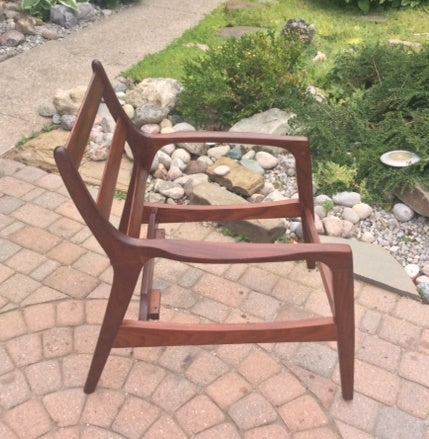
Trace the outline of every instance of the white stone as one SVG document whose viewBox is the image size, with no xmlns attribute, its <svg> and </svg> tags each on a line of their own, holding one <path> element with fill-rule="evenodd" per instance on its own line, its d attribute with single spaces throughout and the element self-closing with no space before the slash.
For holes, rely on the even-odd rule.
<svg viewBox="0 0 429 439">
<path fill-rule="evenodd" d="M 319 205 L 323 206 L 326 202 L 332 201 L 332 199 L 328 196 L 324 194 L 322 194 L 315 197 L 314 202 L 315 205 Z"/>
<path fill-rule="evenodd" d="M 352 209 L 355 211 L 361 220 L 368 218 L 372 213 L 372 207 L 365 203 L 359 203 L 355 205 L 354 205 Z"/>
<path fill-rule="evenodd" d="M 360 218 L 358 214 L 351 208 L 349 207 L 345 207 L 342 215 L 343 219 L 349 221 L 353 224 L 357 224 L 360 220 Z"/>
<path fill-rule="evenodd" d="M 254 159 L 254 158 L 256 154 L 254 150 L 249 150 L 249 151 L 245 153 L 242 157 L 242 160 L 250 160 Z"/>
<path fill-rule="evenodd" d="M 369 243 L 373 243 L 375 240 L 375 239 L 374 235 L 370 232 L 366 231 L 361 236 L 361 241 Z"/>
<path fill-rule="evenodd" d="M 191 157 L 190 153 L 186 150 L 182 148 L 178 148 L 173 152 L 171 156 L 172 160 L 180 159 L 185 165 L 190 162 L 191 158 Z"/>
<path fill-rule="evenodd" d="M 263 151 L 260 151 L 256 153 L 256 160 L 261 167 L 266 170 L 268 169 L 272 169 L 278 165 L 279 160 L 271 154 L 267 152 Z"/>
<path fill-rule="evenodd" d="M 415 279 L 418 275 L 420 271 L 420 269 L 418 265 L 416 264 L 409 264 L 404 267 L 407 274 L 411 279 Z"/>
<path fill-rule="evenodd" d="M 176 132 L 177 132 L 196 131 L 195 127 L 194 127 L 190 124 L 186 122 L 182 122 L 173 126 L 173 131 Z"/>
<path fill-rule="evenodd" d="M 353 192 L 341 192 L 334 195 L 333 198 L 334 203 L 340 205 L 348 207 L 352 207 L 357 204 L 362 202 L 361 201 L 361 197 L 359 193 Z"/>
<path fill-rule="evenodd" d="M 166 118 L 164 119 L 160 122 L 160 124 L 161 130 L 165 128 L 172 128 L 173 126 L 172 122 L 168 119 Z"/>
<path fill-rule="evenodd" d="M 275 189 L 272 183 L 268 182 L 265 182 L 263 187 L 260 189 L 260 193 L 265 196 L 269 195 L 269 194 L 275 190 Z"/>
<path fill-rule="evenodd" d="M 343 220 L 337 217 L 333 216 L 329 216 L 325 218 L 323 218 L 322 222 L 324 226 L 326 232 L 329 236 L 333 236 L 338 237 L 342 236 L 343 230 Z"/>
<path fill-rule="evenodd" d="M 230 150 L 231 149 L 229 145 L 220 145 L 208 149 L 207 151 L 207 155 L 211 158 L 215 160 L 217 160 L 221 157 L 226 156 Z"/>
<path fill-rule="evenodd" d="M 398 203 L 393 206 L 393 210 L 392 211 L 396 219 L 401 222 L 406 222 L 411 220 L 414 216 L 414 211 L 404 204 L 402 203 Z"/>
<path fill-rule="evenodd" d="M 423 274 L 429 276 L 429 261 L 427 262 L 425 262 L 422 269 Z"/>
<path fill-rule="evenodd" d="M 183 176 L 183 172 L 182 171 L 178 166 L 174 166 L 172 165 L 168 171 L 167 175 L 169 180 L 173 180 L 174 181 L 180 177 Z"/>
<path fill-rule="evenodd" d="M 249 199 L 249 201 L 252 203 L 261 203 L 264 199 L 264 195 L 263 195 L 260 193 L 255 193 L 254 195 L 253 193 Z"/>
<path fill-rule="evenodd" d="M 273 202 L 285 200 L 287 199 L 281 192 L 276 189 L 275 189 L 266 197 L 264 201 L 269 202 Z"/>
<path fill-rule="evenodd" d="M 314 58 L 313 57 L 313 62 L 316 63 L 321 63 L 326 61 L 327 59 L 327 55 L 320 51 L 319 50 Z"/>
<path fill-rule="evenodd" d="M 126 104 L 122 107 L 127 116 L 131 119 L 133 119 L 135 114 L 135 111 L 133 106 L 129 104 Z"/>
<path fill-rule="evenodd" d="M 318 234 L 324 234 L 325 232 L 324 226 L 322 221 L 320 217 L 316 214 L 314 219 L 314 223 Z"/>
<path fill-rule="evenodd" d="M 197 160 L 207 164 L 209 166 L 211 166 L 213 164 L 213 160 L 209 157 L 205 155 L 198 157 Z"/>
<path fill-rule="evenodd" d="M 170 156 L 161 150 L 160 149 L 157 153 L 157 155 L 159 163 L 163 164 L 167 170 L 170 168 L 172 160 Z"/>
<path fill-rule="evenodd" d="M 321 219 L 325 218 L 327 213 L 325 208 L 321 205 L 315 205 L 314 208 L 315 214 L 317 214 L 320 219 Z"/>
<path fill-rule="evenodd" d="M 174 152 L 176 147 L 175 144 L 167 144 L 162 147 L 161 150 L 162 151 L 170 156 L 171 156 L 173 152 Z"/>
<path fill-rule="evenodd" d="M 186 165 L 181 159 L 177 158 L 173 159 L 172 159 L 171 165 L 172 167 L 174 166 L 178 168 L 183 172 L 186 167 Z"/>
<path fill-rule="evenodd" d="M 225 165 L 220 165 L 215 168 L 213 172 L 217 175 L 219 176 L 223 176 L 227 175 L 230 171 L 231 170 L 229 166 Z"/>
<path fill-rule="evenodd" d="M 185 193 L 184 188 L 180 185 L 174 182 L 169 181 L 157 180 L 154 189 L 161 194 L 165 196 L 174 200 L 177 200 L 183 197 Z"/>
<path fill-rule="evenodd" d="M 164 126 L 166 127 L 161 127 L 161 134 L 170 134 L 174 132 L 175 132 L 172 126 Z"/>
</svg>

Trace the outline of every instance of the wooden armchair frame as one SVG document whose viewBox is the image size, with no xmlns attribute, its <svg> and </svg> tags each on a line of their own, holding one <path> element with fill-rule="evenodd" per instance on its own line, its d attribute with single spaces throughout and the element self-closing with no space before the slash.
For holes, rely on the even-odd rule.
<svg viewBox="0 0 429 439">
<path fill-rule="evenodd" d="M 334 244 L 321 244 L 314 224 L 311 159 L 308 140 L 303 137 L 280 136 L 223 132 L 181 132 L 151 135 L 138 130 L 124 112 L 100 62 L 93 61 L 93 75 L 66 147 L 56 147 L 54 154 L 58 168 L 71 197 L 86 223 L 110 259 L 113 270 L 112 288 L 84 390 L 87 394 L 94 391 L 112 347 L 163 346 L 308 341 L 337 341 L 343 398 L 348 400 L 353 398 L 354 357 L 354 310 L 352 256 L 349 246 Z M 154 258 L 164 258 L 187 262 L 227 264 L 306 260 L 309 269 L 318 264 L 333 316 L 288 322 L 278 322 L 237 324 L 180 324 L 149 320 L 159 318 L 160 293 L 152 288 Z M 184 142 L 206 142 L 269 145 L 287 149 L 295 158 L 299 199 L 257 204 L 224 206 L 175 206 L 144 202 L 145 186 L 155 154 L 163 145 Z M 207 221 L 230 221 L 301 216 L 305 243 L 293 244 L 219 243 L 166 239 L 158 224 Z M 103 98 L 117 124 L 96 201 L 91 196 L 78 171 L 99 106 Z M 130 145 L 134 159 L 132 174 L 119 227 L 112 226 L 109 219 L 125 141 Z M 123 320 L 142 269 L 141 301 L 138 320 Z M 141 224 L 147 224 L 147 239 L 140 239 Z"/>
</svg>

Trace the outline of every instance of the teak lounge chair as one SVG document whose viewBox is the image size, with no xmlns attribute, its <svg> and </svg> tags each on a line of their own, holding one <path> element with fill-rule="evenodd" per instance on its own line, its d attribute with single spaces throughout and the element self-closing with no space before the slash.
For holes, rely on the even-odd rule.
<svg viewBox="0 0 429 439">
<path fill-rule="evenodd" d="M 57 147 L 54 154 L 58 168 L 70 195 L 87 225 L 110 259 L 113 270 L 113 281 L 110 295 L 84 390 L 87 394 L 94 392 L 112 347 L 196 345 L 306 341 L 337 341 L 343 399 L 350 400 L 353 396 L 354 356 L 354 312 L 352 256 L 349 246 L 336 244 L 321 244 L 314 224 L 311 159 L 308 140 L 303 137 L 281 136 L 224 132 L 179 132 L 151 135 L 140 131 L 125 114 L 100 62 L 93 61 L 93 75 L 66 147 Z M 150 320 L 159 318 L 160 306 L 160 292 L 152 288 L 155 258 L 165 258 L 179 261 L 212 264 L 255 263 L 306 260 L 308 268 L 315 268 L 317 262 L 332 311 L 332 317 L 283 322 L 212 324 L 182 324 Z M 295 157 L 299 199 L 255 204 L 218 206 L 170 205 L 145 202 L 145 186 L 155 154 L 163 145 L 184 142 L 205 142 L 268 145 L 284 148 Z M 209 221 L 236 221 L 246 218 L 257 219 L 301 217 L 303 227 L 304 243 L 292 244 L 226 243 L 166 239 L 158 224 Z M 96 201 L 92 197 L 79 173 L 79 169 L 99 105 L 103 98 L 116 122 L 113 138 Z M 126 141 L 130 146 L 134 159 L 131 177 L 119 226 L 115 227 L 109 220 L 121 160 Z M 123 320 L 142 269 L 143 270 L 139 320 Z M 147 238 L 140 238 L 141 224 L 147 224 Z"/>
</svg>

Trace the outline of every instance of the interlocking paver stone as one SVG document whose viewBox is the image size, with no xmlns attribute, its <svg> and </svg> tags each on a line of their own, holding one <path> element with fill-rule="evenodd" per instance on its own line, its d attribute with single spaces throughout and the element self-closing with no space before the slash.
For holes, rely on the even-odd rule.
<svg viewBox="0 0 429 439">
<path fill-rule="evenodd" d="M 380 410 L 380 415 L 377 422 L 375 433 L 379 439 L 397 439 L 408 438 L 419 439 L 423 437 L 424 433 L 424 425 L 422 421 L 395 408 L 385 407 Z"/>
<path fill-rule="evenodd" d="M 185 379 L 172 375 L 167 375 L 161 383 L 157 387 L 152 396 L 153 402 L 168 412 L 174 412 L 195 395 L 197 390 L 195 385 Z"/>
<path fill-rule="evenodd" d="M 196 434 L 223 421 L 225 417 L 222 411 L 205 395 L 198 395 L 193 399 L 178 410 L 176 416 L 179 423 L 188 434 Z"/>
<path fill-rule="evenodd" d="M 45 396 L 43 399 L 43 403 L 46 409 L 53 420 L 59 427 L 63 427 L 75 425 L 79 421 L 85 400 L 85 396 L 81 389 L 67 389 L 59 392 L 55 392 Z"/>
<path fill-rule="evenodd" d="M 186 435 L 183 431 L 171 417 L 165 415 L 161 416 L 156 422 L 155 421 L 149 429 L 145 434 L 145 439 L 157 439 L 161 438 L 166 439 L 186 439 Z"/>
<path fill-rule="evenodd" d="M 221 408 L 226 408 L 243 397 L 251 391 L 251 385 L 238 374 L 235 372 L 231 372 L 222 376 L 208 386 L 206 392 Z"/>
<path fill-rule="evenodd" d="M 125 402 L 116 418 L 112 427 L 114 431 L 120 433 L 124 436 L 131 439 L 137 439 L 143 436 L 143 434 L 154 421 L 155 421 L 159 414 L 159 409 L 153 405 L 139 398 L 129 397 Z"/>
<path fill-rule="evenodd" d="M 271 425 L 263 426 L 247 431 L 244 436 L 244 439 L 264 439 L 273 438 L 284 439 L 288 439 L 292 437 L 289 433 L 286 428 L 277 424 L 273 424 Z"/>
<path fill-rule="evenodd" d="M 135 364 L 129 374 L 124 388 L 127 392 L 143 398 L 150 396 L 155 390 L 166 374 L 164 369 L 148 363 L 142 362 Z"/>
<path fill-rule="evenodd" d="M 15 370 L 1 376 L 0 379 L 0 404 L 2 407 L 7 409 L 15 406 L 25 401 L 29 398 L 30 394 L 30 390 L 27 383 L 24 374 L 19 370 L 15 369 Z"/>
<path fill-rule="evenodd" d="M 60 363 L 56 360 L 47 360 L 28 366 L 25 370 L 25 374 L 32 390 L 37 395 L 42 395 L 59 390 L 62 385 L 62 381 Z"/>
<path fill-rule="evenodd" d="M 20 337 L 9 340 L 6 346 L 9 353 L 15 364 L 19 367 L 25 366 L 40 361 L 42 357 L 42 345 L 40 336 L 36 334 L 28 334 Z"/>
<path fill-rule="evenodd" d="M 231 406 L 228 411 L 229 414 L 239 428 L 246 430 L 270 423 L 274 421 L 278 418 L 277 413 L 271 404 L 262 396 L 258 393 L 251 393 Z"/>
<path fill-rule="evenodd" d="M 103 252 L 71 203 L 59 177 L 30 168 L 0 158 L 0 189 L 9 183 L 0 200 L 0 438 L 87 439 L 119 439 L 141 437 L 149 439 L 274 438 L 314 439 L 337 438 L 357 439 L 384 438 L 429 439 L 429 316 L 426 305 L 367 284 L 356 282 L 356 371 L 354 400 L 346 403 L 341 396 L 336 343 L 277 343 L 206 346 L 113 349 L 94 394 L 87 396 L 82 390 L 106 305 L 112 279 L 112 270 Z M 163 291 L 161 320 L 178 322 L 238 322 L 308 318 L 329 312 L 317 272 L 309 272 L 304 263 L 215 265 L 191 264 L 161 260 L 156 263 L 155 286 Z M 233 242 L 210 227 L 178 226 L 173 224 L 166 227 L 168 235 L 182 237 L 192 232 L 194 238 Z M 136 318 L 139 299 L 135 294 L 126 316 Z M 124 204 L 115 201 L 115 216 Z M 41 223 L 50 223 L 46 231 Z"/>
<path fill-rule="evenodd" d="M 207 385 L 223 374 L 228 370 L 228 366 L 221 360 L 211 353 L 204 352 L 200 355 L 191 363 L 186 372 L 186 377 L 196 384 L 204 386 Z"/>
<path fill-rule="evenodd" d="M 290 430 L 294 432 L 308 429 L 322 426 L 327 424 L 328 420 L 325 414 L 315 399 L 308 395 L 304 395 L 292 401 L 291 401 L 280 407 L 279 412 L 285 423 Z"/>
<path fill-rule="evenodd" d="M 253 384 L 257 384 L 276 374 L 281 370 L 281 366 L 267 353 L 262 351 L 256 350 L 258 351 L 251 352 L 247 358 L 242 361 L 240 366 L 238 370 L 243 376 L 248 381 Z"/>
<path fill-rule="evenodd" d="M 30 400 L 10 410 L 5 416 L 5 421 L 20 438 L 35 439 L 41 436 L 52 428 L 52 423 L 42 404 L 36 400 Z"/>
<path fill-rule="evenodd" d="M 45 285 L 58 289 L 73 298 L 81 299 L 85 297 L 98 285 L 99 281 L 95 278 L 74 268 L 61 266 L 45 279 Z"/>
</svg>

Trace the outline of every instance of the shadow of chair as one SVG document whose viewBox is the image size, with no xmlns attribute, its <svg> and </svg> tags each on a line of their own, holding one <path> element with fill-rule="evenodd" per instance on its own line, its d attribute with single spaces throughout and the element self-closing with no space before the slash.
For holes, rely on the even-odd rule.
<svg viewBox="0 0 429 439">
<path fill-rule="evenodd" d="M 113 269 L 113 279 L 110 295 L 84 390 L 87 394 L 94 392 L 112 347 L 164 346 L 309 341 L 337 341 L 343 398 L 348 400 L 353 398 L 354 357 L 354 312 L 352 256 L 349 246 L 336 244 L 320 244 L 314 223 L 311 160 L 308 140 L 304 137 L 280 136 L 224 132 L 179 132 L 152 135 L 140 131 L 126 115 L 120 104 L 101 64 L 94 60 L 92 78 L 66 146 L 56 148 L 54 154 L 58 168 L 71 197 L 87 225 L 109 258 Z M 308 268 L 315 268 L 317 262 L 333 316 L 282 322 L 211 324 L 207 323 L 181 324 L 159 320 L 161 292 L 153 288 L 154 258 L 164 258 L 178 261 L 209 264 L 257 263 L 306 260 Z M 152 163 L 158 150 L 165 145 L 184 142 L 202 142 L 267 145 L 283 148 L 295 157 L 299 199 L 253 204 L 216 206 L 172 205 L 145 202 L 145 190 Z M 168 239 L 158 224 L 210 221 L 236 221 L 246 219 L 282 218 L 301 217 L 305 243 L 291 244 L 229 243 Z M 103 99 L 117 124 L 96 199 L 91 196 L 79 172 L 99 105 Z M 117 227 L 109 221 L 120 165 L 127 141 L 134 157 L 132 172 L 120 222 Z M 142 271 L 140 306 L 138 320 L 123 319 Z M 140 238 L 142 224 L 147 224 L 147 238 Z"/>
</svg>

